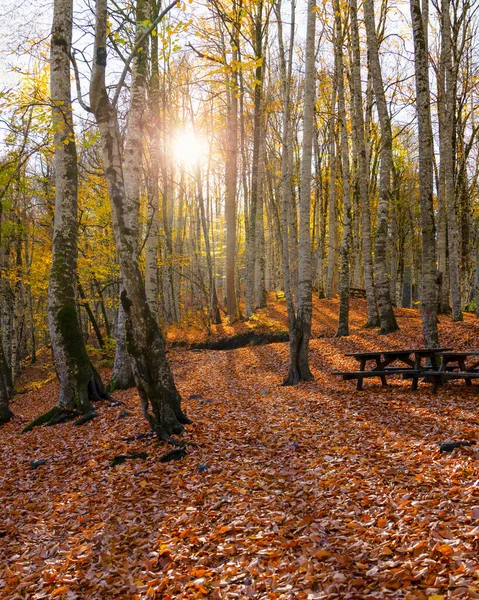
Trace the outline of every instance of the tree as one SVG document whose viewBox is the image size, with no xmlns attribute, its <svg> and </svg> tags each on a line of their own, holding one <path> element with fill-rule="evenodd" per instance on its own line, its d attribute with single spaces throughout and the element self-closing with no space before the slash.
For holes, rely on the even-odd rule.
<svg viewBox="0 0 479 600">
<path fill-rule="evenodd" d="M 123 288 L 120 299 L 127 318 L 127 339 L 128 351 L 132 360 L 133 370 L 145 417 L 160 439 L 173 442 L 171 435 L 183 433 L 184 425 L 190 422 L 181 409 L 181 397 L 178 392 L 165 353 L 165 343 L 158 324 L 153 317 L 146 298 L 145 288 L 138 263 L 137 238 L 130 225 L 137 198 L 128 199 L 125 179 L 137 176 L 123 168 L 117 111 L 107 92 L 105 80 L 107 57 L 106 39 L 107 25 L 107 0 L 96 0 L 96 11 L 94 59 L 90 89 L 90 104 L 100 132 L 105 176 L 107 182 L 111 205 L 114 234 L 123 277 Z M 130 62 L 150 32 L 176 3 L 175 1 L 163 10 L 150 27 L 136 41 Z M 124 82 L 120 78 L 119 87 Z"/>
<path fill-rule="evenodd" d="M 339 0 L 334 0 L 333 5 L 335 17 L 335 38 L 334 42 L 335 52 L 335 58 L 338 87 L 338 117 L 340 128 L 340 140 L 341 156 L 343 203 L 343 229 L 340 253 L 341 257 L 340 284 L 340 303 L 337 336 L 349 336 L 349 301 L 350 287 L 349 283 L 350 273 L 349 265 L 350 261 L 351 229 L 350 169 L 348 137 L 346 121 L 343 51 L 343 28 L 340 9 Z"/>
<path fill-rule="evenodd" d="M 379 48 L 374 15 L 374 0 L 364 0 L 364 16 L 366 29 L 369 65 L 381 130 L 381 160 L 379 184 L 378 218 L 375 249 L 376 283 L 381 328 L 380 333 L 387 334 L 398 329 L 391 302 L 387 265 L 388 216 L 391 193 L 392 151 L 392 136 L 390 119 L 385 95 L 378 50 Z"/>
<path fill-rule="evenodd" d="M 311 178 L 315 107 L 316 78 L 315 73 L 315 43 L 316 23 L 315 0 L 308 0 L 307 24 L 305 53 L 306 59 L 304 91 L 303 130 L 301 161 L 301 184 L 299 208 L 298 281 L 298 295 L 295 314 L 289 320 L 290 352 L 290 363 L 288 375 L 284 383 L 292 386 L 300 381 L 307 381 L 313 378 L 309 365 L 309 342 L 311 334 L 312 306 L 312 271 L 311 248 Z"/>
<path fill-rule="evenodd" d="M 433 141 L 430 108 L 430 97 L 428 67 L 428 48 L 426 42 L 425 26 L 419 0 L 410 0 L 410 6 L 413 29 L 415 64 L 416 100 L 418 123 L 419 149 L 419 174 L 422 244 L 422 285 L 421 304 L 423 331 L 426 346 L 434 348 L 439 346 L 437 323 L 437 278 L 435 236 L 435 227 L 433 205 Z"/>
<path fill-rule="evenodd" d="M 3 350 L 2 344 L 0 344 L 0 425 L 6 423 L 14 416 L 9 407 L 9 402 L 13 392 L 13 387 L 11 377 L 11 373 L 6 362 Z"/>
<path fill-rule="evenodd" d="M 46 422 L 54 423 L 64 418 L 65 414 L 75 412 L 88 413 L 92 411 L 92 402 L 107 397 L 102 381 L 88 356 L 78 318 L 76 298 L 78 243 L 78 179 L 77 156 L 72 114 L 70 84 L 70 58 L 73 11 L 73 0 L 55 0 L 51 41 L 50 68 L 51 78 L 52 121 L 54 133 L 55 155 L 55 210 L 51 268 L 48 295 L 48 314 L 51 341 L 60 385 L 60 395 L 56 406 L 32 422 L 25 430 Z"/>
<path fill-rule="evenodd" d="M 364 282 L 366 294 L 368 315 L 366 327 L 375 327 L 379 325 L 379 319 L 377 307 L 373 267 L 371 235 L 370 201 L 369 194 L 369 179 L 362 97 L 361 74 L 361 62 L 359 38 L 357 0 L 350 0 L 350 11 L 352 58 L 351 71 L 352 104 L 353 148 L 357 157 L 358 173 L 358 183 L 361 212 L 361 227 L 364 273 Z"/>
<path fill-rule="evenodd" d="M 440 149 L 440 172 L 441 178 L 440 185 L 443 191 L 447 218 L 447 229 L 449 277 L 453 321 L 462 321 L 459 245 L 459 232 L 455 194 L 454 155 L 454 136 L 456 105 L 455 91 L 456 89 L 451 42 L 450 0 L 441 0 L 441 49 L 438 85 L 438 102 Z"/>
</svg>

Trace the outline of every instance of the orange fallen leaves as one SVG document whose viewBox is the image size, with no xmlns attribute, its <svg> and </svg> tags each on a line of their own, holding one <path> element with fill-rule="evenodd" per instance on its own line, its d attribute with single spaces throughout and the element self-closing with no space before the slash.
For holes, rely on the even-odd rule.
<svg viewBox="0 0 479 600">
<path fill-rule="evenodd" d="M 53 381 L 16 398 L 12 406 L 18 418 L 1 429 L 0 499 L 4 512 L 0 528 L 0 598 L 49 598 L 90 600 L 171 600 L 247 598 L 309 599 L 320 598 L 402 598 L 412 600 L 479 597 L 477 560 L 479 529 L 479 455 L 475 448 L 456 450 L 453 455 L 439 454 L 438 443 L 450 439 L 477 439 L 477 385 L 468 390 L 460 381 L 445 387 L 434 397 L 425 383 L 413 394 L 409 382 L 395 379 L 387 390 L 375 382 L 366 382 L 363 392 L 331 376 L 331 372 L 357 366 L 344 353 L 372 349 L 422 345 L 419 313 L 411 310 L 397 310 L 400 331 L 385 337 L 361 327 L 365 319 L 364 302 L 352 302 L 350 338 L 334 338 L 338 302 L 315 300 L 311 363 L 315 381 L 292 388 L 280 387 L 288 365 L 287 343 L 221 352 L 172 350 L 169 355 L 187 413 L 195 421 L 187 430 L 188 454 L 182 461 L 163 464 L 158 461 L 166 448 L 152 440 L 125 441 L 148 431 L 135 390 L 114 393 L 126 406 L 100 406 L 100 416 L 79 429 L 67 423 L 52 429 L 39 428 L 21 437 L 18 432 L 29 419 L 50 406 L 59 389 Z M 464 323 L 452 325 L 448 317 L 441 317 L 442 343 L 458 348 L 479 336 L 479 325 L 467 315 Z M 260 313 L 260 327 L 269 321 L 281 327 L 286 323 L 284 303 L 277 303 Z M 147 451 L 147 461 L 130 461 L 112 470 L 108 465 L 114 455 Z M 46 459 L 47 463 L 31 471 L 30 460 Z M 39 381 L 48 381 L 49 373 L 38 371 Z M 119 420 L 123 408 L 131 415 Z"/>
</svg>

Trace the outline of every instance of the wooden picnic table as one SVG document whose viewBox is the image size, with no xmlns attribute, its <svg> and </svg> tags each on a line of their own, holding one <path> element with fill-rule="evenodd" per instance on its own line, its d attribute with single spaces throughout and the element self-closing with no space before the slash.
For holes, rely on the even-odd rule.
<svg viewBox="0 0 479 600">
<path fill-rule="evenodd" d="M 428 374 L 433 382 L 433 393 L 436 393 L 439 385 L 445 383 L 446 379 L 464 379 L 467 386 L 472 386 L 472 379 L 479 378 L 479 363 L 478 359 L 467 367 L 466 362 L 469 357 L 479 357 L 479 351 L 465 351 L 453 352 L 445 350 L 439 354 L 441 361 L 439 369 L 435 369 Z"/>
<path fill-rule="evenodd" d="M 334 372 L 338 375 L 342 375 L 344 379 L 357 379 L 357 390 L 362 390 L 364 378 L 379 377 L 383 386 L 387 386 L 386 376 L 400 374 L 413 380 L 412 387 L 413 391 L 417 389 L 419 377 L 424 376 L 424 371 L 433 370 L 437 371 L 439 367 L 437 358 L 440 353 L 451 350 L 450 348 L 418 348 L 414 349 L 352 353 L 344 354 L 346 356 L 355 358 L 360 364 L 359 371 L 349 372 Z M 373 369 L 366 370 L 366 365 L 368 361 L 373 361 L 376 365 Z M 396 361 L 404 364 L 406 367 L 391 367 L 390 365 Z M 428 359 L 430 362 L 430 366 L 425 364 Z"/>
</svg>

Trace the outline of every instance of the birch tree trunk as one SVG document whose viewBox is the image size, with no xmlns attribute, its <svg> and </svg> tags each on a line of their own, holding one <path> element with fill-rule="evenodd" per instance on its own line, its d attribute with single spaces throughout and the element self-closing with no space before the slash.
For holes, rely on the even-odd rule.
<svg viewBox="0 0 479 600">
<path fill-rule="evenodd" d="M 208 307 L 211 321 L 215 324 L 221 324 L 221 318 L 218 299 L 217 296 L 216 287 L 209 232 L 208 222 L 205 209 L 205 205 L 203 191 L 203 184 L 200 167 L 197 167 L 196 174 L 197 194 L 204 240 L 205 240 L 205 246 L 208 275 L 208 281 L 209 285 L 208 294 Z"/>
<path fill-rule="evenodd" d="M 255 281 L 256 247 L 257 214 L 258 204 L 258 195 L 262 193 L 260 183 L 260 164 L 261 138 L 263 131 L 262 98 L 263 78 L 263 0 L 258 0 L 254 24 L 254 42 L 256 65 L 254 87 L 254 112 L 253 151 L 251 171 L 251 193 L 248 217 L 246 271 L 246 286 L 245 319 L 249 319 L 255 310 Z"/>
<path fill-rule="evenodd" d="M 229 80 L 228 98 L 229 102 L 227 122 L 227 151 L 225 175 L 225 184 L 226 188 L 225 197 L 226 243 L 226 292 L 227 312 L 230 323 L 236 322 L 238 315 L 236 300 L 235 278 L 236 260 L 236 212 L 237 178 L 238 132 L 238 77 L 236 66 L 233 66 Z M 237 50 L 233 49 L 233 63 L 236 64 L 237 58 Z"/>
<path fill-rule="evenodd" d="M 441 72 L 442 76 L 439 80 L 443 87 L 440 96 L 444 104 L 439 114 L 443 117 L 440 121 L 440 154 L 441 168 L 444 163 L 444 194 L 447 217 L 447 232 L 449 263 L 449 278 L 453 321 L 462 321 L 460 268 L 459 245 L 459 232 L 455 194 L 454 161 L 454 130 L 455 108 L 456 101 L 453 62 L 451 43 L 450 0 L 441 0 L 441 7 Z"/>
<path fill-rule="evenodd" d="M 58 401 L 55 407 L 29 424 L 24 431 L 44 423 L 54 423 L 62 419 L 65 414 L 77 412 L 87 413 L 92 411 L 92 401 L 108 397 L 100 377 L 88 357 L 78 317 L 76 298 L 78 239 L 78 190 L 77 157 L 72 116 L 70 84 L 70 54 L 72 30 L 73 0 L 55 0 L 51 41 L 50 69 L 51 85 L 52 117 L 55 151 L 55 208 L 52 250 L 52 264 L 50 273 L 48 295 L 48 318 L 50 335 L 57 372 L 60 382 L 60 392 Z"/>
<path fill-rule="evenodd" d="M 146 92 L 147 52 L 143 49 L 134 58 L 132 67 L 131 100 L 125 139 L 124 176 L 126 198 L 125 198 L 128 226 L 136 242 L 133 247 L 132 260 L 137 261 L 139 230 L 139 197 L 141 181 L 141 171 L 143 147 L 142 140 L 145 116 L 147 108 L 146 99 Z M 135 382 L 131 361 L 129 356 L 126 337 L 127 315 L 121 314 L 125 307 L 120 303 L 117 324 L 117 338 L 113 374 L 109 389 L 127 389 L 134 386 Z M 136 43 L 144 31 L 144 23 L 148 15 L 146 0 L 138 0 L 136 6 L 136 26 L 135 41 Z M 123 291 L 124 272 L 120 279 L 120 296 Z"/>
<path fill-rule="evenodd" d="M 315 72 L 315 37 L 316 23 L 315 0 L 308 0 L 308 9 L 305 54 L 306 58 L 304 96 L 302 149 L 300 179 L 301 184 L 299 208 L 298 281 L 298 297 L 295 317 L 289 328 L 290 342 L 290 361 L 289 372 L 284 384 L 293 385 L 301 381 L 307 381 L 313 378 L 309 365 L 309 342 L 311 334 L 312 306 L 312 267 L 311 244 L 311 179 L 313 136 L 314 128 L 316 79 Z"/>
<path fill-rule="evenodd" d="M 145 284 L 147 300 L 154 319 L 159 322 L 159 311 L 158 302 L 159 294 L 158 271 L 158 237 L 159 229 L 158 225 L 159 193 L 160 157 L 160 99 L 159 58 L 158 35 L 151 36 L 151 50 L 150 54 L 151 64 L 151 72 L 149 84 L 149 112 L 148 125 L 150 158 L 148 190 L 148 222 L 147 237 L 145 243 Z M 150 0 L 150 20 L 156 18 L 158 14 L 158 8 L 156 0 Z"/>
<path fill-rule="evenodd" d="M 376 327 L 380 324 L 376 299 L 376 291 L 374 285 L 374 275 L 371 236 L 371 204 L 369 198 L 369 177 L 368 158 L 366 148 L 361 81 L 361 53 L 359 43 L 358 13 L 357 0 L 349 0 L 351 26 L 351 42 L 353 57 L 351 68 L 352 98 L 352 117 L 354 133 L 352 138 L 356 140 L 358 148 L 357 154 L 360 204 L 361 208 L 361 226 L 364 272 L 364 285 L 366 292 L 366 297 L 368 317 L 365 327 Z"/>
<path fill-rule="evenodd" d="M 339 285 L 340 289 L 340 299 L 338 328 L 336 337 L 349 336 L 349 290 L 351 233 L 351 208 L 350 185 L 350 170 L 348 136 L 346 125 L 345 91 L 344 82 L 344 69 L 342 51 L 343 35 L 339 0 L 334 0 L 333 5 L 335 17 L 335 58 L 338 88 L 338 117 L 340 129 L 341 158 L 342 170 L 343 212 L 343 228 L 340 255 L 341 260 Z"/>
<path fill-rule="evenodd" d="M 391 193 L 392 153 L 392 137 L 391 126 L 382 77 L 374 13 L 374 0 L 364 0 L 364 17 L 367 36 L 367 41 L 369 64 L 380 124 L 381 132 L 381 160 L 379 186 L 378 217 L 375 250 L 376 286 L 378 300 L 381 329 L 380 334 L 388 334 L 398 329 L 392 306 L 387 266 L 388 215 Z"/>
<path fill-rule="evenodd" d="M 419 169 L 420 203 L 422 238 L 422 299 L 421 303 L 424 340 L 426 347 L 439 347 L 439 341 L 437 323 L 437 279 L 434 214 L 433 209 L 433 143 L 430 108 L 430 97 L 428 71 L 428 50 L 419 0 L 410 0 L 410 6 L 413 30 L 415 61 L 416 101 L 418 120 L 419 148 Z"/>
<path fill-rule="evenodd" d="M 143 413 L 152 428 L 161 439 L 172 442 L 171 434 L 181 434 L 185 424 L 190 422 L 181 410 L 181 398 L 176 388 L 165 353 L 165 343 L 158 325 L 152 315 L 147 302 L 144 284 L 137 261 L 137 239 L 131 227 L 131 213 L 135 208 L 134 203 L 128 199 L 124 180 L 119 128 L 116 110 L 108 96 L 105 83 L 106 59 L 107 0 L 96 0 L 96 11 L 94 61 L 90 91 L 90 104 L 99 128 L 103 155 L 104 167 L 111 204 L 114 235 L 124 280 L 124 288 L 121 294 L 121 301 L 127 317 L 127 342 L 135 379 L 142 404 Z"/>
<path fill-rule="evenodd" d="M 292 200 L 292 157 L 293 147 L 291 116 L 291 82 L 294 39 L 295 11 L 295 0 L 293 0 L 291 7 L 291 24 L 289 46 L 287 58 L 284 46 L 281 9 L 281 0 L 279 0 L 275 7 L 278 25 L 278 39 L 280 55 L 280 63 L 282 83 L 283 107 L 282 153 L 281 160 L 281 187 L 282 199 L 281 226 L 283 284 L 287 307 L 289 330 L 293 330 L 295 319 L 295 309 L 291 277 L 290 244 L 290 220 Z"/>
<path fill-rule="evenodd" d="M 266 307 L 267 303 L 267 295 L 265 277 L 265 269 L 266 265 L 265 252 L 265 238 L 264 215 L 264 186 L 265 164 L 265 141 L 261 139 L 259 157 L 258 188 L 259 190 L 256 215 L 256 248 L 255 255 L 256 259 L 255 278 L 255 296 L 256 300 L 255 305 L 255 309 Z"/>
<path fill-rule="evenodd" d="M 336 60 L 334 73 L 329 130 L 330 157 L 329 172 L 329 195 L 328 218 L 328 248 L 325 292 L 326 298 L 332 298 L 334 291 L 334 280 L 336 261 L 336 220 L 337 188 L 336 183 L 337 165 L 335 131 L 336 115 L 337 81 L 338 75 L 336 69 Z"/>
</svg>

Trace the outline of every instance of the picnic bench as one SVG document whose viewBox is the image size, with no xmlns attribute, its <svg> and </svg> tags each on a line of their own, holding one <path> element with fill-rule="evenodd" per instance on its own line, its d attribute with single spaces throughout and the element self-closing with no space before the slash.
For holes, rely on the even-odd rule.
<svg viewBox="0 0 479 600">
<path fill-rule="evenodd" d="M 435 369 L 428 372 L 428 377 L 433 382 L 432 392 L 436 393 L 439 386 L 451 379 L 464 379 L 466 386 L 472 386 L 472 379 L 479 379 L 479 360 L 476 360 L 479 355 L 479 351 L 467 351 L 453 352 L 446 350 L 439 354 L 441 361 L 439 369 Z M 468 358 L 476 357 L 475 362 L 467 367 L 466 363 Z"/>
<path fill-rule="evenodd" d="M 362 288 L 354 288 L 350 287 L 349 290 L 350 297 L 355 298 L 359 298 L 366 299 L 366 290 Z"/>
<path fill-rule="evenodd" d="M 363 390 L 363 379 L 368 378 L 380 378 L 383 386 L 387 386 L 387 376 L 401 375 L 405 378 L 412 378 L 412 390 L 417 390 L 419 378 L 423 377 L 431 371 L 439 371 L 438 354 L 451 350 L 450 348 L 418 348 L 420 349 L 384 351 L 379 351 L 344 354 L 348 357 L 352 357 L 359 362 L 359 370 L 346 372 L 334 371 L 334 375 L 342 376 L 344 380 L 357 380 L 356 390 Z M 372 362 L 376 365 L 367 371 L 366 367 L 368 362 Z M 390 366 L 396 361 L 403 364 L 400 366 Z"/>
</svg>

